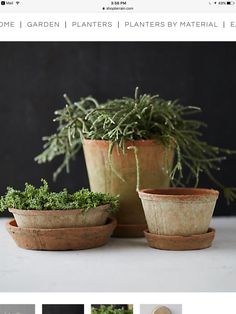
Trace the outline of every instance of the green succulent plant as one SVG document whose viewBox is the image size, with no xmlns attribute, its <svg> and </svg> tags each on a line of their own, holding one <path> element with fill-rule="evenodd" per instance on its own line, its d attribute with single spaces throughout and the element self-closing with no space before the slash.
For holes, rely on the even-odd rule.
<svg viewBox="0 0 236 314">
<path fill-rule="evenodd" d="M 98 308 L 92 307 L 92 314 L 131 314 L 134 312 L 130 309 L 118 308 L 116 308 L 112 305 L 100 305 Z"/>
<path fill-rule="evenodd" d="M 198 107 L 188 106 L 182 106 L 178 100 L 164 100 L 158 95 L 139 94 L 136 87 L 134 98 L 126 97 L 119 99 L 108 100 L 104 103 L 99 104 L 95 98 L 90 97 L 82 98 L 78 101 L 73 103 L 65 94 L 66 104 L 64 108 L 55 112 L 56 117 L 54 120 L 58 125 L 56 133 L 42 138 L 45 142 L 43 152 L 34 159 L 40 164 L 51 161 L 58 156 L 63 156 L 63 162 L 54 173 L 54 180 L 65 167 L 68 173 L 70 169 L 70 162 L 74 159 L 81 148 L 84 139 L 108 140 L 110 143 L 109 153 L 110 157 L 115 144 L 125 154 L 125 140 L 138 140 L 153 139 L 162 142 L 165 147 L 175 151 L 175 157 L 173 168 L 168 171 L 170 181 L 173 186 L 184 186 L 190 183 L 196 187 L 198 186 L 200 176 L 203 172 L 212 180 L 214 184 L 224 191 L 224 194 L 228 202 L 232 201 L 236 199 L 236 189 L 231 187 L 226 187 L 220 182 L 216 178 L 214 173 L 220 170 L 221 162 L 226 159 L 228 155 L 235 154 L 234 150 L 224 149 L 210 145 L 201 139 L 201 129 L 206 126 L 205 122 L 191 118 L 202 110 Z M 136 160 L 138 165 L 137 155 L 136 153 Z"/>
<path fill-rule="evenodd" d="M 91 192 L 87 189 L 81 189 L 81 190 L 71 194 L 65 189 L 60 192 L 50 192 L 48 184 L 45 179 L 41 179 L 42 185 L 38 188 L 37 188 L 30 184 L 26 183 L 24 191 L 17 190 L 9 186 L 5 195 L 1 196 L 0 201 L 0 211 L 3 211 L 7 208 L 14 208 L 19 209 L 30 210 L 58 210 L 79 209 L 83 209 L 84 212 L 87 212 L 90 208 L 94 208 L 101 205 L 110 204 L 110 207 L 107 209 L 109 213 L 116 213 L 118 206 L 118 196 L 111 196 L 107 194 L 95 192 Z"/>
</svg>

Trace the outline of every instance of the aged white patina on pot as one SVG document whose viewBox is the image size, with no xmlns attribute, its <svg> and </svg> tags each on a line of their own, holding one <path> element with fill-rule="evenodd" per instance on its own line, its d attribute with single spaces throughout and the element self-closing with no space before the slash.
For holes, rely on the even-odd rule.
<svg viewBox="0 0 236 314">
<path fill-rule="evenodd" d="M 147 221 L 149 232 L 152 233 L 162 235 L 180 235 L 187 236 L 206 233 L 208 230 L 215 206 L 219 193 L 218 191 L 211 189 L 187 188 L 170 188 L 166 189 L 145 189 L 139 191 L 139 196 L 141 199 Z"/>
<path fill-rule="evenodd" d="M 110 206 L 108 203 L 107 205 L 103 205 L 90 209 L 85 212 L 81 209 L 59 210 L 33 210 L 11 209 L 8 210 L 13 214 L 18 226 L 22 228 L 31 228 L 48 229 L 65 228 L 87 226 L 95 226 L 104 225 L 109 215 L 107 210 Z"/>
</svg>

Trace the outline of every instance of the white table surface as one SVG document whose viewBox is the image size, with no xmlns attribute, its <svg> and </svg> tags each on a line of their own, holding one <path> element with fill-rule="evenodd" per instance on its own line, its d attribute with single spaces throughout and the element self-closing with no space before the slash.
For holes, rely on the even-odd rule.
<svg viewBox="0 0 236 314">
<path fill-rule="evenodd" d="M 18 248 L 5 229 L 6 218 L 0 218 L 0 292 L 146 292 L 171 292 L 236 291 L 236 217 L 228 218 L 214 218 L 211 225 L 216 229 L 216 237 L 212 247 L 204 250 L 179 252 L 152 249 L 147 246 L 145 239 L 124 239 L 112 238 L 108 244 L 99 248 L 81 251 L 50 252 L 42 251 L 31 251 Z"/>
</svg>

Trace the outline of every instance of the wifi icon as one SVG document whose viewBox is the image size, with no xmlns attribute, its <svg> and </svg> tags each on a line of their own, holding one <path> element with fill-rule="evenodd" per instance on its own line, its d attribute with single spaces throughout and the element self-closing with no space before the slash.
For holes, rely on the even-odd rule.
<svg viewBox="0 0 236 314">
<path fill-rule="evenodd" d="M 18 6 L 20 2 L 18 1 L 16 1 L 16 3 Z"/>
</svg>

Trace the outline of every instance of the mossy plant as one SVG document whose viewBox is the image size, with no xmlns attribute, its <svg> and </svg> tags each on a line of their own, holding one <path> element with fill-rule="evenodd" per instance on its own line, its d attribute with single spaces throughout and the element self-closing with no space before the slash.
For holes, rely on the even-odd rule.
<svg viewBox="0 0 236 314">
<path fill-rule="evenodd" d="M 201 140 L 201 129 L 207 125 L 204 122 L 191 118 L 202 110 L 198 107 L 188 106 L 184 106 L 177 100 L 164 100 L 158 95 L 139 94 L 136 87 L 134 98 L 125 97 L 120 99 L 109 100 L 105 103 L 99 104 L 97 100 L 91 97 L 81 98 L 78 102 L 72 103 L 68 96 L 64 95 L 66 104 L 64 108 L 55 112 L 56 118 L 54 119 L 58 124 L 57 132 L 50 136 L 44 137 L 44 151 L 34 159 L 39 163 L 49 162 L 58 156 L 63 156 L 63 162 L 54 174 L 54 180 L 65 167 L 68 173 L 70 161 L 75 158 L 82 145 L 83 139 L 87 139 L 106 140 L 110 142 L 109 153 L 110 157 L 115 144 L 125 153 L 125 140 L 142 140 L 153 139 L 161 142 L 168 149 L 173 149 L 175 152 L 175 158 L 173 166 L 167 173 L 173 186 L 180 186 L 191 185 L 198 186 L 200 176 L 203 172 L 212 180 L 214 184 L 223 190 L 227 201 L 232 201 L 236 199 L 236 189 L 226 187 L 216 179 L 214 172 L 219 171 L 221 162 L 226 159 L 227 155 L 234 154 L 235 151 L 224 149 L 210 145 L 206 142 Z"/>
<path fill-rule="evenodd" d="M 130 309 L 118 308 L 116 308 L 112 305 L 100 305 L 98 308 L 92 307 L 92 314 L 131 314 L 134 312 Z"/>
<path fill-rule="evenodd" d="M 26 183 L 24 191 L 17 190 L 9 186 L 5 195 L 0 198 L 0 211 L 3 211 L 7 208 L 12 208 L 28 210 L 58 210 L 81 209 L 86 213 L 90 208 L 94 208 L 101 205 L 110 204 L 110 207 L 107 209 L 109 213 L 115 213 L 118 207 L 118 197 L 102 193 L 95 192 L 91 192 L 87 189 L 81 189 L 81 190 L 71 194 L 65 189 L 60 192 L 50 192 L 48 184 L 45 179 L 41 179 L 42 185 L 38 188 L 37 188 L 30 184 Z"/>
</svg>

